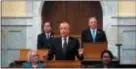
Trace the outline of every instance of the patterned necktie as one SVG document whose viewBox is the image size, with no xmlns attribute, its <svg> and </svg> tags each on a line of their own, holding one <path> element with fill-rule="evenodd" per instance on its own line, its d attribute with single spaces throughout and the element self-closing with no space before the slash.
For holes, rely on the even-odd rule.
<svg viewBox="0 0 136 69">
<path fill-rule="evenodd" d="M 68 44 L 67 43 L 66 38 L 64 38 L 63 41 L 64 41 L 62 50 L 65 55 L 66 52 L 66 48 Z"/>
</svg>

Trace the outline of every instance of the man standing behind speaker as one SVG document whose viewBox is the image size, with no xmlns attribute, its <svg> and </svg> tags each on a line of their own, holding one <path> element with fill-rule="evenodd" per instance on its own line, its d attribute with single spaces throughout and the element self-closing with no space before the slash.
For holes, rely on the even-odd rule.
<svg viewBox="0 0 136 69">
<path fill-rule="evenodd" d="M 77 56 L 78 59 L 81 60 L 83 59 L 83 49 L 80 47 L 79 42 L 77 39 L 70 36 L 70 26 L 67 22 L 63 22 L 61 23 L 59 29 L 60 27 L 60 36 L 62 36 L 53 40 L 52 46 L 49 50 L 48 55 L 48 60 L 52 60 L 55 56 L 55 60 L 75 60 L 75 56 Z"/>
<path fill-rule="evenodd" d="M 82 42 L 107 42 L 107 39 L 104 31 L 100 29 L 97 28 L 97 21 L 96 17 L 90 17 L 89 19 L 88 26 L 89 24 L 89 28 L 83 31 L 81 35 L 82 39 Z"/>
<path fill-rule="evenodd" d="M 37 44 L 37 48 L 40 49 L 49 48 L 54 37 L 51 26 L 51 23 L 49 22 L 45 22 L 43 27 L 44 31 L 45 32 L 38 35 Z"/>
</svg>

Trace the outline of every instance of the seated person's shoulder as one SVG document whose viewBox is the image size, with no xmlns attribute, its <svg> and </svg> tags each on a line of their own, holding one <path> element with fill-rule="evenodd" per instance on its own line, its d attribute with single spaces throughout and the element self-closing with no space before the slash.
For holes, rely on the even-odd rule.
<svg viewBox="0 0 136 69">
<path fill-rule="evenodd" d="M 103 64 L 97 64 L 92 67 L 94 68 L 104 68 Z M 116 65 L 115 64 L 112 64 L 108 65 L 108 68 L 116 68 Z"/>
<path fill-rule="evenodd" d="M 22 66 L 23 67 L 29 67 L 30 66 L 30 62 L 24 62 Z"/>
<path fill-rule="evenodd" d="M 24 63 L 23 63 L 22 67 L 25 68 L 31 68 L 32 66 L 30 62 L 26 62 Z M 44 64 L 39 62 L 38 64 L 38 68 L 43 68 L 44 66 Z"/>
<path fill-rule="evenodd" d="M 22 64 L 25 65 L 30 64 L 31 63 L 27 61 Z"/>
<path fill-rule="evenodd" d="M 44 64 L 42 63 L 40 63 L 38 64 L 40 68 L 43 68 L 44 66 Z"/>
<path fill-rule="evenodd" d="M 101 64 L 97 64 L 92 67 L 94 68 L 103 68 L 103 65 Z"/>
</svg>

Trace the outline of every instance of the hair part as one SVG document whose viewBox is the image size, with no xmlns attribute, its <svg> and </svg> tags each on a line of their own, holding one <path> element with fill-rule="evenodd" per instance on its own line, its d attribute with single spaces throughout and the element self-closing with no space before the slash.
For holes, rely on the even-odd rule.
<svg viewBox="0 0 136 69">
<path fill-rule="evenodd" d="M 101 59 L 102 59 L 104 54 L 107 53 L 108 53 L 111 59 L 115 58 L 114 57 L 111 51 L 109 50 L 105 50 L 103 51 L 102 51 L 101 55 Z"/>
</svg>

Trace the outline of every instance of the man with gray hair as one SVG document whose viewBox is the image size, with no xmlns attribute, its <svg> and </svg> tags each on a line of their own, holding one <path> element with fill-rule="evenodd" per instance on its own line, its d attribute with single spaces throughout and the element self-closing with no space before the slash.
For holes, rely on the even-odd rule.
<svg viewBox="0 0 136 69">
<path fill-rule="evenodd" d="M 88 26 L 90 27 L 82 31 L 81 35 L 82 41 L 83 42 L 107 42 L 106 34 L 105 33 L 102 29 L 98 29 L 97 26 L 97 19 L 95 16 L 91 17 L 90 17 L 88 21 Z"/>
<path fill-rule="evenodd" d="M 37 52 L 35 51 L 30 51 L 28 54 L 28 61 L 22 64 L 24 65 L 21 67 L 26 68 L 43 68 L 44 66 L 41 62 L 40 64 L 39 57 L 39 56 Z"/>
</svg>

